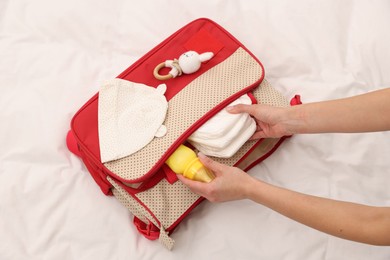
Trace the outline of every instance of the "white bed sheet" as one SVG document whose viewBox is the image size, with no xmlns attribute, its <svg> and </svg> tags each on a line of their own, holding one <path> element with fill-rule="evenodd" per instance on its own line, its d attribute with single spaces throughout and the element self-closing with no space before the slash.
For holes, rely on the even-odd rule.
<svg viewBox="0 0 390 260">
<path fill-rule="evenodd" d="M 347 241 L 324 234 L 288 219 L 264 207 L 249 201 L 238 201 L 219 204 L 203 203 L 186 218 L 172 235 L 176 242 L 173 252 L 167 251 L 156 241 L 149 241 L 137 233 L 131 222 L 129 212 L 112 197 L 104 196 L 78 158 L 68 152 L 64 141 L 71 117 L 97 90 L 102 81 L 113 78 L 166 37 L 192 20 L 201 17 L 211 18 L 227 29 L 248 47 L 264 64 L 268 80 L 288 98 L 299 93 L 305 103 L 354 95 L 390 86 L 390 5 L 388 1 L 257 1 L 253 0 L 231 1 L 129 1 L 77 0 L 61 1 L 39 0 L 1 0 L 0 5 L 0 243 L 0 259 L 264 259 L 390 259 L 390 248 L 373 246 Z M 255 176 L 271 183 L 304 193 L 372 205 L 390 206 L 390 132 L 363 134 L 327 134 L 295 136 L 282 145 L 274 155 L 249 172 Z"/>
</svg>

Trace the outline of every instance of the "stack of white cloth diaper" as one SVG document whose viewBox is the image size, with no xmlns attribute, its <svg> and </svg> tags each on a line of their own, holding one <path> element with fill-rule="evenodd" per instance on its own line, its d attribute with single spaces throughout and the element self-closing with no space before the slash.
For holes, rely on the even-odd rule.
<svg viewBox="0 0 390 260">
<path fill-rule="evenodd" d="M 253 134 L 256 130 L 256 122 L 248 113 L 232 114 L 223 109 L 204 124 L 188 138 L 188 141 L 203 154 L 223 158 L 228 158 L 234 155 L 241 147 Z M 244 104 L 251 105 L 252 101 L 248 94 L 245 94 L 228 105 L 229 106 L 240 104 Z"/>
</svg>

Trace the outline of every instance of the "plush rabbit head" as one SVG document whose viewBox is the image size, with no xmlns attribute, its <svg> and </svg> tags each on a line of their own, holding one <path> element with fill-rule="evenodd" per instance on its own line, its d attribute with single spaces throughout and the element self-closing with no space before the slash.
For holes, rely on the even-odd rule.
<svg viewBox="0 0 390 260">
<path fill-rule="evenodd" d="M 190 74 L 196 72 L 200 67 L 202 62 L 208 61 L 209 60 L 213 57 L 213 53 L 211 52 L 207 52 L 200 54 L 194 51 L 187 51 L 180 56 L 178 60 L 179 65 L 183 73 L 188 74 Z"/>
</svg>

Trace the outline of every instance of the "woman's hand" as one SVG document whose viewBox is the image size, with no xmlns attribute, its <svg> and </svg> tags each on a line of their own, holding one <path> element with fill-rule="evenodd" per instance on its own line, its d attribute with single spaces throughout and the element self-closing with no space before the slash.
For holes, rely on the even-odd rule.
<svg viewBox="0 0 390 260">
<path fill-rule="evenodd" d="M 338 237 L 355 241 L 376 245 L 390 245 L 390 207 L 375 207 L 317 197 L 292 191 L 271 185 L 251 177 L 241 170 L 237 168 L 224 165 L 214 161 L 200 153 L 199 157 L 203 164 L 215 173 L 216 178 L 209 183 L 204 183 L 187 179 L 181 175 L 178 175 L 179 179 L 194 192 L 204 197 L 212 202 L 219 202 L 243 199 L 249 199 L 257 203 L 261 204 L 294 220 L 316 229 Z"/>
<path fill-rule="evenodd" d="M 241 113 L 247 113 L 251 115 L 255 120 L 257 125 L 257 129 L 251 139 L 270 138 L 276 138 L 284 136 L 292 135 L 294 132 L 294 127 L 300 121 L 293 118 L 295 117 L 289 117 L 288 113 L 290 108 L 276 107 L 261 104 L 249 105 L 240 104 L 233 106 L 227 107 L 226 110 L 230 113 L 236 114 Z"/>
<path fill-rule="evenodd" d="M 248 198 L 251 185 L 254 181 L 254 179 L 239 168 L 227 166 L 219 163 L 211 159 L 200 153 L 199 153 L 198 157 L 203 164 L 215 174 L 216 178 L 209 183 L 205 183 L 188 179 L 181 175 L 177 177 L 194 192 L 212 202 L 220 202 L 243 199 Z"/>
</svg>

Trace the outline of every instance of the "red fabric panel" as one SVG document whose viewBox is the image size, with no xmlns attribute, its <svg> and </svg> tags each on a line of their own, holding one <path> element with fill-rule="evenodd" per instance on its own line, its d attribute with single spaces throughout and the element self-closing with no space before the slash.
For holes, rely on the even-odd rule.
<svg viewBox="0 0 390 260">
<path fill-rule="evenodd" d="M 162 83 L 167 84 L 167 91 L 165 95 L 168 101 L 188 84 L 200 75 L 229 57 L 240 45 L 223 31 L 207 20 L 197 20 L 190 25 L 192 26 L 187 26 L 170 37 L 117 77 L 120 78 L 144 84 L 155 87 Z M 163 81 L 157 80 L 153 75 L 153 71 L 156 66 L 162 62 L 176 58 L 187 51 L 187 47 L 199 50 L 211 49 L 208 51 L 218 51 L 214 57 L 206 63 L 203 63 L 200 69 L 196 72 L 192 74 L 184 75 L 171 79 Z M 160 74 L 166 74 L 168 69 L 161 70 Z M 206 47 L 206 41 L 210 41 L 210 48 Z"/>
<path fill-rule="evenodd" d="M 190 50 L 198 52 L 198 53 L 211 52 L 216 56 L 217 56 L 219 51 L 224 47 L 224 45 L 214 37 L 205 29 L 201 28 L 198 33 L 193 36 L 188 40 L 184 46 L 188 52 Z"/>
</svg>

